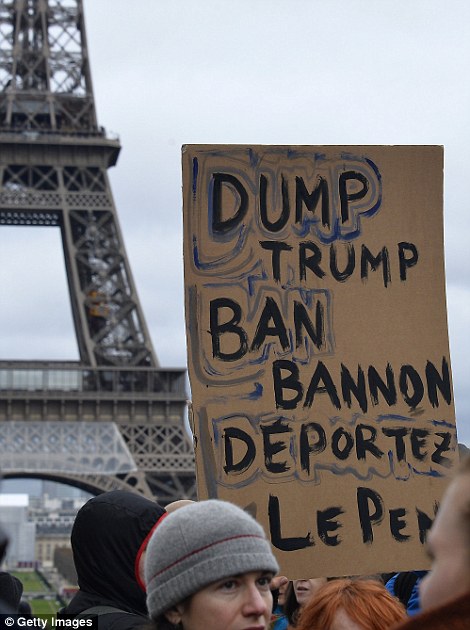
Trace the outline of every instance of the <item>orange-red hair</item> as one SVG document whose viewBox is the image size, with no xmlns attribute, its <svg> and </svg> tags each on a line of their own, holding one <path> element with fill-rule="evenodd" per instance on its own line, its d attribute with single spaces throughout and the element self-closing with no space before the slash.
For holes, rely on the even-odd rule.
<svg viewBox="0 0 470 630">
<path fill-rule="evenodd" d="M 329 582 L 319 590 L 303 608 L 295 630 L 329 630 L 339 609 L 343 609 L 350 618 L 364 630 L 384 630 L 407 618 L 406 610 L 399 600 L 391 595 L 383 585 L 376 581 L 368 580 L 335 579 Z"/>
</svg>

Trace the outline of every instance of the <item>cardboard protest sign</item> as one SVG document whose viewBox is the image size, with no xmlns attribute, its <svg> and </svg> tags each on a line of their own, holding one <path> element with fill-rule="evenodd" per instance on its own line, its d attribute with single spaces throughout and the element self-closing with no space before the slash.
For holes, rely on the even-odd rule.
<svg viewBox="0 0 470 630">
<path fill-rule="evenodd" d="M 443 148 L 435 146 L 292 146 L 184 146 L 183 150 L 185 292 L 188 351 L 199 497 L 230 500 L 254 512 L 269 534 L 283 572 L 291 578 L 343 575 L 426 568 L 428 563 L 422 546 L 456 456 L 456 435 L 447 329 L 443 256 Z"/>
</svg>

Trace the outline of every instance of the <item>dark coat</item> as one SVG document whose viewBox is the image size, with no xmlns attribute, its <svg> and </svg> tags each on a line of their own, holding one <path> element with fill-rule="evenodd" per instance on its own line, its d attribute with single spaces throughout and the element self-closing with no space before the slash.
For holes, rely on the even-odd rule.
<svg viewBox="0 0 470 630">
<path fill-rule="evenodd" d="M 126 630 L 148 623 L 145 591 L 139 584 L 136 577 L 137 562 L 143 549 L 146 545 L 149 537 L 160 518 L 165 514 L 165 510 L 158 504 L 135 493 L 117 490 L 105 493 L 89 500 L 78 512 L 72 530 L 71 539 L 74 561 L 78 579 L 79 590 L 67 607 L 61 610 L 59 616 L 70 615 L 76 616 L 90 608 L 98 606 L 106 606 L 116 608 L 123 612 L 109 612 L 99 616 L 99 630 Z"/>
<path fill-rule="evenodd" d="M 23 591 L 23 584 L 18 579 L 7 572 L 1 571 L 0 574 L 0 614 L 12 614 L 16 613 L 20 602 Z M 4 530 L 0 527 L 0 565 L 5 557 L 8 544 L 8 538 Z"/>
<path fill-rule="evenodd" d="M 394 630 L 468 630 L 470 627 L 470 592 L 440 607 L 423 612 L 411 618 L 407 621 L 395 627 Z"/>
<path fill-rule="evenodd" d="M 2 611 L 9 612 L 17 612 L 23 591 L 23 584 L 18 578 L 5 571 L 0 571 L 0 597 L 2 604 Z"/>
</svg>

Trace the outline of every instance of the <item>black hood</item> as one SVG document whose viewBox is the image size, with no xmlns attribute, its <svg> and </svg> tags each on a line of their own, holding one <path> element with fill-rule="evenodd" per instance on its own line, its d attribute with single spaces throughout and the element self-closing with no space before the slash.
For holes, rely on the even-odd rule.
<svg viewBox="0 0 470 630">
<path fill-rule="evenodd" d="M 77 614 L 80 610 L 73 610 L 76 606 L 83 607 L 106 603 L 115 607 L 140 614 L 146 614 L 146 594 L 136 580 L 136 561 L 143 543 L 165 511 L 159 504 L 135 493 L 118 490 L 102 494 L 89 500 L 78 512 L 72 530 L 71 539 L 74 561 L 78 579 L 78 584 L 81 591 L 67 608 L 68 612 Z"/>
</svg>

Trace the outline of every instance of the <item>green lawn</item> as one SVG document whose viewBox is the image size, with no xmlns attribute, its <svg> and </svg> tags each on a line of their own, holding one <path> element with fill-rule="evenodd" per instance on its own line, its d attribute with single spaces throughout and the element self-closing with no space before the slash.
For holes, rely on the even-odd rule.
<svg viewBox="0 0 470 630">
<path fill-rule="evenodd" d="M 29 601 L 32 609 L 33 614 L 38 615 L 36 616 L 55 614 L 60 606 L 56 600 L 34 599 Z"/>
<path fill-rule="evenodd" d="M 30 592 L 34 592 L 47 591 L 49 590 L 39 577 L 35 571 L 12 571 L 11 573 L 17 577 L 21 581 L 23 585 L 23 589 L 25 593 Z"/>
<path fill-rule="evenodd" d="M 11 571 L 12 575 L 14 575 L 23 583 L 23 599 L 29 602 L 32 609 L 32 613 L 37 616 L 50 615 L 54 615 L 61 606 L 56 600 L 53 593 L 40 578 L 35 571 Z M 50 593 L 53 598 L 51 599 L 36 598 L 32 599 L 28 596 L 28 593 L 38 593 L 36 592 Z"/>
</svg>

